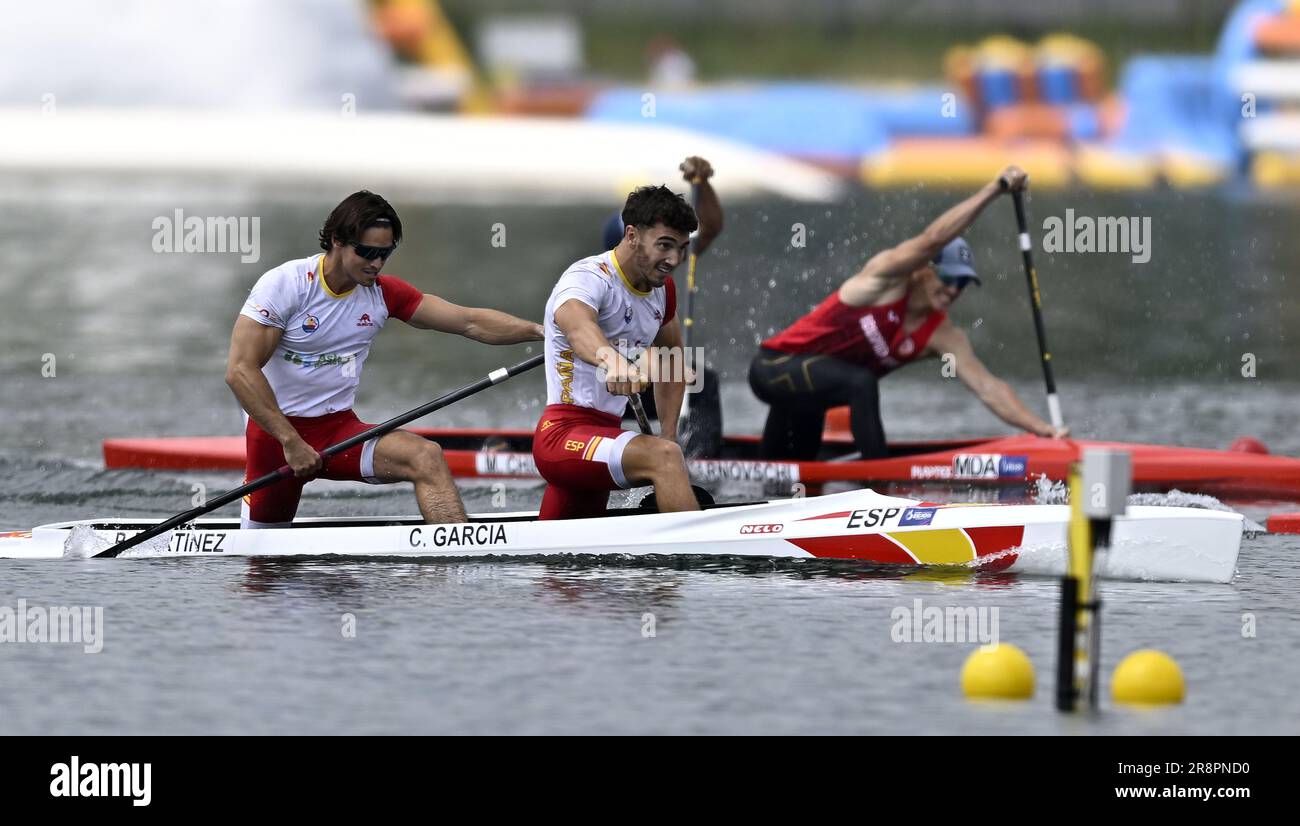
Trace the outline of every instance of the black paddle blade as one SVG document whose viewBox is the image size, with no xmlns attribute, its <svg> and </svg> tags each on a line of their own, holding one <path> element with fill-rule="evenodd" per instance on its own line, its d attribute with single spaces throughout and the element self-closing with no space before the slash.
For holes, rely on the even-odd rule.
<svg viewBox="0 0 1300 826">
<path fill-rule="evenodd" d="M 684 454 L 688 459 L 721 457 L 723 447 L 723 418 L 720 394 L 720 380 L 715 370 L 705 368 L 703 372 L 703 385 L 700 392 L 693 394 L 690 400 L 689 415 L 679 422 L 680 441 Z"/>
</svg>

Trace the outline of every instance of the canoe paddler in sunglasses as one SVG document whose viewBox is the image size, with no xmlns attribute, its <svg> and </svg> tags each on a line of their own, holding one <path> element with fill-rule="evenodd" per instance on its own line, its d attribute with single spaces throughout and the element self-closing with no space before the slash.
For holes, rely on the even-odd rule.
<svg viewBox="0 0 1300 826">
<path fill-rule="evenodd" d="M 412 481 L 421 514 L 427 522 L 464 522 L 466 512 L 438 444 L 398 429 L 323 460 L 317 451 L 372 427 L 351 410 L 371 340 L 391 317 L 417 328 L 452 333 L 492 345 L 542 340 L 542 326 L 492 309 L 462 307 L 422 291 L 398 277 L 380 272 L 402 241 L 402 224 L 394 208 L 381 196 L 363 190 L 347 197 L 331 212 L 318 236 L 322 253 L 285 263 L 264 274 L 255 284 L 234 324 L 226 380 L 246 413 L 246 478 L 251 481 L 288 463 L 295 475 L 249 495 L 242 506 L 242 528 L 286 527 L 295 517 L 303 485 L 313 477 L 374 483 Z"/>
<path fill-rule="evenodd" d="M 652 375 L 658 354 L 681 352 L 682 336 L 672 272 L 687 259 L 691 233 L 697 229 L 696 215 L 687 201 L 664 186 L 645 186 L 628 194 L 621 216 L 625 226 L 613 249 L 575 262 L 563 273 L 547 301 L 544 317 L 547 404 L 535 429 L 533 454 L 539 472 L 548 483 L 540 509 L 541 520 L 604 516 L 610 491 L 648 483 L 653 485 L 660 512 L 699 510 L 677 438 L 677 425 L 687 378 L 668 370 Z M 628 398 L 653 384 L 660 416 L 661 436 L 647 435 L 620 427 Z"/>
<path fill-rule="evenodd" d="M 878 381 L 893 370 L 920 359 L 951 356 L 956 376 L 998 417 L 1012 426 L 1044 437 L 1067 437 L 1069 428 L 1056 429 L 1031 411 L 1005 382 L 994 376 L 976 356 L 965 333 L 948 319 L 947 310 L 969 284 L 981 285 L 970 247 L 961 237 L 984 209 L 1004 192 L 1024 190 L 1027 180 L 1025 171 L 1010 165 L 993 181 L 940 216 L 920 234 L 876 255 L 809 313 L 764 342 L 751 364 L 748 381 L 755 395 L 770 406 L 761 444 L 765 458 L 815 460 L 820 450 L 826 409 L 847 405 L 856 449 L 864 459 L 887 456 L 887 445 L 880 415 Z"/>
</svg>

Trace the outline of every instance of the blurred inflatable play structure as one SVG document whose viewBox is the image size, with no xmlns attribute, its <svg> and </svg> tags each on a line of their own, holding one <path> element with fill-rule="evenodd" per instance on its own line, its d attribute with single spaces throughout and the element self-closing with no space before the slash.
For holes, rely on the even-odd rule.
<svg viewBox="0 0 1300 826">
<path fill-rule="evenodd" d="M 702 153 L 727 172 L 728 197 L 768 193 L 809 201 L 838 198 L 847 179 L 873 187 L 971 187 L 1013 161 L 1027 168 L 1038 188 L 1189 188 L 1226 185 L 1300 189 L 1300 0 L 1241 0 L 1228 13 L 1212 53 L 1199 55 L 1144 54 L 1112 67 L 1098 46 L 1069 33 L 1052 33 L 1031 43 L 1000 35 L 953 46 L 933 68 L 943 81 L 890 86 L 812 81 L 698 83 L 695 61 L 682 45 L 655 31 L 621 45 L 646 51 L 646 81 L 617 86 L 587 68 L 582 16 L 555 12 L 491 12 L 475 15 L 470 49 L 438 0 L 234 2 L 220 15 L 199 4 L 136 0 L 121 14 L 98 0 L 61 0 L 59 16 L 36 4 L 16 4 L 0 29 L 0 172 L 110 176 L 187 175 L 324 185 L 333 175 L 358 176 L 360 168 L 339 169 L 336 159 L 382 128 L 386 152 L 360 160 L 373 183 L 441 198 L 455 192 L 504 198 L 561 197 L 608 202 L 637 184 L 674 175 L 675 158 Z M 300 26 L 309 13 L 318 25 Z"/>
<path fill-rule="evenodd" d="M 427 110 L 453 110 L 471 113 L 485 112 L 491 108 L 491 102 L 468 52 L 438 2 L 430 0 L 370 0 L 371 19 L 376 30 L 390 45 L 400 65 L 399 94 L 406 103 Z"/>
<path fill-rule="evenodd" d="M 814 83 L 753 84 L 673 90 L 608 89 L 592 95 L 584 115 L 597 121 L 654 122 L 723 136 L 856 176 L 870 187 L 966 186 L 985 181 L 1012 160 L 1029 170 L 1038 187 L 1084 186 L 1093 188 L 1198 187 L 1245 180 L 1263 187 L 1300 186 L 1300 0 L 1244 0 L 1229 14 L 1213 55 L 1138 55 L 1121 67 L 1112 88 L 1103 55 L 1095 45 L 1068 34 L 1052 34 L 1032 44 L 1001 36 L 951 48 L 945 60 L 946 85 L 916 88 L 880 88 Z"/>
<path fill-rule="evenodd" d="M 1239 136 L 1247 170 L 1252 180 L 1261 187 L 1300 187 L 1300 0 L 1243 3 L 1230 19 L 1219 46 L 1217 69 L 1227 75 L 1230 96 L 1239 116 Z"/>
</svg>

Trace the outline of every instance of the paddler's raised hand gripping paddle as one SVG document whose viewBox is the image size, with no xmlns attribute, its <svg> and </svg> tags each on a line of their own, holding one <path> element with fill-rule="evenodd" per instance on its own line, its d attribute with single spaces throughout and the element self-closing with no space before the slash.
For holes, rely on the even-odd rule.
<svg viewBox="0 0 1300 826">
<path fill-rule="evenodd" d="M 475 394 L 485 389 L 542 364 L 545 354 L 539 354 L 514 366 L 494 370 L 484 378 L 442 396 L 419 407 L 397 416 L 322 450 L 319 455 L 324 459 L 347 450 L 356 445 L 388 433 L 408 423 Z M 204 505 L 182 513 L 128 538 L 99 553 L 94 554 L 94 558 L 111 558 L 134 546 L 151 539 L 253 492 L 293 475 L 292 467 L 285 465 L 276 470 L 217 497 Z"/>
<path fill-rule="evenodd" d="M 1032 241 L 1029 233 L 1023 197 L 1023 189 L 1011 192 L 1018 228 L 1018 240 L 1031 298 L 1031 305 L 1046 388 L 1050 419 L 1054 429 L 1059 430 L 1064 427 L 1062 414 L 1051 363 L 1052 358 L 1047 344 L 1041 306 L 1041 298 L 1036 270 L 1032 258 Z M 1005 191 L 1010 188 L 1006 178 L 999 178 L 999 185 Z"/>
</svg>

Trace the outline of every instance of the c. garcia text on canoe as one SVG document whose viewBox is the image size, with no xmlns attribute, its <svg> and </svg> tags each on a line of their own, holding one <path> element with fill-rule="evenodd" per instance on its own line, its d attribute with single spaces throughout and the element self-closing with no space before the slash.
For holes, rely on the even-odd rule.
<svg viewBox="0 0 1300 826">
<path fill-rule="evenodd" d="M 167 553 L 179 554 L 226 553 L 226 541 L 228 536 L 226 532 L 202 531 L 177 531 L 170 537 Z M 128 534 L 124 532 L 118 532 L 113 540 L 115 544 L 123 541 L 127 538 Z"/>
<path fill-rule="evenodd" d="M 479 523 L 481 524 L 424 526 L 413 528 L 409 537 L 410 547 L 483 547 L 508 544 L 505 525 L 501 524 Z"/>
</svg>

